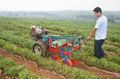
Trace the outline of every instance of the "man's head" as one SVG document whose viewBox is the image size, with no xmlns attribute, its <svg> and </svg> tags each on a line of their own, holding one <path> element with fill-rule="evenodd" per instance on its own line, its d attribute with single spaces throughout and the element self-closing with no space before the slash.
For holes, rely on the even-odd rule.
<svg viewBox="0 0 120 79">
<path fill-rule="evenodd" d="M 100 17 L 102 15 L 102 11 L 100 7 L 96 7 L 93 11 L 95 15 L 95 16 Z"/>
</svg>

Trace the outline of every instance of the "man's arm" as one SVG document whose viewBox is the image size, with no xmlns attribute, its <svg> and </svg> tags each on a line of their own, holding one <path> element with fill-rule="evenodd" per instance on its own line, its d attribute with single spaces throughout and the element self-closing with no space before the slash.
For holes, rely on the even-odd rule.
<svg viewBox="0 0 120 79">
<path fill-rule="evenodd" d="M 97 28 L 93 28 L 93 29 L 90 33 L 86 39 L 87 40 L 91 39 L 91 38 L 95 33 L 97 30 Z"/>
</svg>

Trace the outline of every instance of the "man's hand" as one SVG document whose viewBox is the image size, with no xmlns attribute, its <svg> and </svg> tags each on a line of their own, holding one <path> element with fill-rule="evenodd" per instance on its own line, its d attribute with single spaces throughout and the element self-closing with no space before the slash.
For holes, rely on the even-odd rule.
<svg viewBox="0 0 120 79">
<path fill-rule="evenodd" d="M 87 36 L 86 40 L 90 40 L 97 30 L 95 27 L 90 33 L 88 37 Z"/>
</svg>

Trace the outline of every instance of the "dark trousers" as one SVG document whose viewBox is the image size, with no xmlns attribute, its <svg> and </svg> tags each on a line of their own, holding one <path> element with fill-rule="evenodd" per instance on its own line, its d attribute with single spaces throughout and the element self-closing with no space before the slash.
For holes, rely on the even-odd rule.
<svg viewBox="0 0 120 79">
<path fill-rule="evenodd" d="M 102 48 L 102 46 L 105 40 L 95 40 L 94 43 L 94 51 L 95 55 L 97 58 L 101 58 L 105 56 L 105 54 Z"/>
</svg>

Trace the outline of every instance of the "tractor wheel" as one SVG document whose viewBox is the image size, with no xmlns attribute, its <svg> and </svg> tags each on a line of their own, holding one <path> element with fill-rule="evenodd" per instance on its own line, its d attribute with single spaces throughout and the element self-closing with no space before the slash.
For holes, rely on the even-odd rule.
<svg viewBox="0 0 120 79">
<path fill-rule="evenodd" d="M 42 56 L 46 56 L 46 48 L 45 44 L 41 41 L 36 41 L 33 46 L 33 49 L 34 53 L 38 54 Z"/>
</svg>

